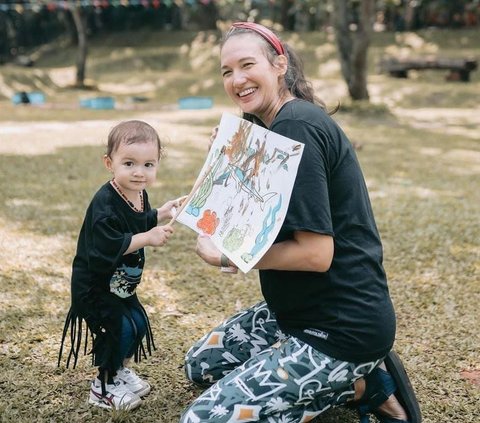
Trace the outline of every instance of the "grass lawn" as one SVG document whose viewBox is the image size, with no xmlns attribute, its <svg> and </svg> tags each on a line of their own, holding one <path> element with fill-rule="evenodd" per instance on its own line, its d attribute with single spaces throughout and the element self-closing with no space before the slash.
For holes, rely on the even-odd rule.
<svg viewBox="0 0 480 423">
<path fill-rule="evenodd" d="M 149 313 L 158 347 L 152 357 L 134 366 L 154 387 L 140 408 L 131 413 L 94 409 L 86 403 L 90 378 L 95 374 L 88 357 L 81 357 L 76 370 L 57 367 L 57 355 L 65 314 L 68 309 L 70 268 L 82 219 L 92 195 L 109 176 L 101 162 L 108 130 L 121 119 L 142 118 L 157 128 L 168 150 L 161 166 L 157 184 L 149 190 L 152 206 L 188 192 L 203 162 L 211 128 L 219 121 L 222 111 L 236 112 L 222 93 L 216 62 L 215 34 L 178 34 L 153 33 L 109 38 L 91 45 L 88 74 L 96 88 L 88 92 L 69 89 L 75 50 L 65 48 L 40 56 L 34 69 L 0 66 L 0 204 L 0 369 L 0 422 L 176 422 L 182 410 L 200 391 L 185 380 L 182 367 L 184 354 L 193 342 L 232 313 L 261 299 L 256 272 L 228 276 L 206 266 L 194 253 L 195 233 L 179 224 L 171 241 L 163 248 L 147 249 L 147 264 L 139 294 Z M 334 115 L 354 143 L 366 178 L 385 252 L 385 265 L 398 320 L 396 349 L 403 359 L 421 403 L 425 423 L 476 423 L 480 414 L 480 370 L 478 324 L 480 296 L 480 117 L 480 71 L 473 72 L 471 83 L 445 83 L 443 71 L 415 73 L 406 81 L 375 73 L 375 62 L 385 53 L 409 47 L 418 54 L 437 52 L 449 56 L 480 55 L 479 32 L 427 32 L 413 38 L 394 38 L 394 34 L 377 34 L 371 53 L 369 87 L 373 104 L 348 105 Z M 293 35 L 285 35 L 302 53 L 318 93 L 332 105 L 346 97 L 332 43 L 323 34 Z M 8 94 L 21 89 L 45 91 L 48 101 L 44 107 L 11 106 Z M 176 100 L 185 95 L 210 95 L 216 101 L 213 110 L 177 111 Z M 77 108 L 80 96 L 113 95 L 118 106 L 116 110 L 96 111 Z M 356 415 L 336 409 L 318 421 L 329 423 L 356 423 Z M 132 96 L 146 96 L 146 103 L 132 103 Z"/>
</svg>

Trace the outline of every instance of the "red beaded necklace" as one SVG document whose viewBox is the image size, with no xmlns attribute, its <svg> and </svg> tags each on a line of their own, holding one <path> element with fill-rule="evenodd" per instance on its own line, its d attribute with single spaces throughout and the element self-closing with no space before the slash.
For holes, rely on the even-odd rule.
<svg viewBox="0 0 480 423">
<path fill-rule="evenodd" d="M 114 188 L 118 193 L 134 211 L 139 212 L 143 212 L 144 208 L 144 202 L 143 195 L 142 191 L 139 191 L 140 203 L 140 209 L 137 208 L 132 201 L 129 200 L 126 195 L 121 189 L 114 179 L 113 180 L 112 178 L 111 183 Z"/>
</svg>

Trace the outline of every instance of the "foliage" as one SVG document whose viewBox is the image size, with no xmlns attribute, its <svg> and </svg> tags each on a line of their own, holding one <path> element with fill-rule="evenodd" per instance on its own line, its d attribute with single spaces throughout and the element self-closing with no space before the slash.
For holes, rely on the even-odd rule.
<svg viewBox="0 0 480 423">
<path fill-rule="evenodd" d="M 32 1 L 15 1 L 0 0 L 0 64 L 16 58 L 24 63 L 32 63 L 24 57 L 30 48 L 43 45 L 60 36 L 65 36 L 74 43 L 76 39 L 74 19 L 71 12 L 75 5 L 80 6 L 85 26 L 91 38 L 127 31 L 148 30 L 166 31 L 189 30 L 215 30 L 234 20 L 245 20 L 266 21 L 280 26 L 283 30 L 300 32 L 324 30 L 332 26 L 332 13 L 336 10 L 338 5 L 335 1 L 299 0 L 190 0 L 177 1 L 169 0 L 119 1 L 62 1 L 52 0 Z M 478 27 L 480 23 L 480 9 L 478 0 L 427 0 L 415 1 L 389 0 L 376 3 L 376 18 L 374 26 L 377 30 L 399 31 L 424 29 L 430 27 L 443 28 L 447 27 L 452 28 Z M 348 21 L 355 25 L 358 21 L 358 7 L 362 2 L 355 0 L 349 0 Z"/>
</svg>

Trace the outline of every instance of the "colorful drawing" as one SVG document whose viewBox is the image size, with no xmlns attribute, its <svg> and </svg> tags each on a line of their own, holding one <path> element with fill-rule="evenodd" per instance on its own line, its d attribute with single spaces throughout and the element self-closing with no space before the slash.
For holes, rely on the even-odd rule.
<svg viewBox="0 0 480 423">
<path fill-rule="evenodd" d="M 176 219 L 197 232 L 210 235 L 216 246 L 245 273 L 249 271 L 268 249 L 274 241 L 285 217 L 298 167 L 303 151 L 304 144 L 279 135 L 264 128 L 230 114 L 223 114 L 216 137 L 195 185 L 195 191 Z"/>
<path fill-rule="evenodd" d="M 206 176 L 202 184 L 197 191 L 192 199 L 187 206 L 187 212 L 194 216 L 198 216 L 201 208 L 203 207 L 213 188 L 213 176 L 221 163 L 220 160 L 224 151 L 221 151 L 221 155 L 219 153 L 214 162 L 215 163 L 211 165 L 211 169 Z"/>
<path fill-rule="evenodd" d="M 282 202 L 282 198 L 280 194 L 278 204 L 274 208 L 270 208 L 267 214 L 265 215 L 261 230 L 258 234 L 255 239 L 255 243 L 250 253 L 244 253 L 241 258 L 247 263 L 253 259 L 258 253 L 267 243 L 269 238 L 269 234 L 274 228 L 276 216 L 276 213 L 280 210 Z"/>
<path fill-rule="evenodd" d="M 217 216 L 215 211 L 205 210 L 203 214 L 202 218 L 197 221 L 197 227 L 204 233 L 209 235 L 213 235 L 218 225 L 220 220 Z"/>
</svg>

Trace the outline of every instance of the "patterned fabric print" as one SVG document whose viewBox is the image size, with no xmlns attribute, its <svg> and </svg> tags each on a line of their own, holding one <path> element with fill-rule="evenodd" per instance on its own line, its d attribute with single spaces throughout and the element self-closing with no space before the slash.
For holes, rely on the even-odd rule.
<svg viewBox="0 0 480 423">
<path fill-rule="evenodd" d="M 187 353 L 187 361 L 190 357 L 200 372 L 192 372 L 192 362 L 189 363 L 190 375 L 196 374 L 197 381 L 210 382 L 226 375 L 196 399 L 184 413 L 180 423 L 193 423 L 206 422 L 225 423 L 257 421 L 272 423 L 282 423 L 307 422 L 331 407 L 343 404 L 353 397 L 352 383 L 375 368 L 380 361 L 356 364 L 336 360 L 321 353 L 294 337 L 285 338 L 260 352 L 254 350 L 265 345 L 255 338 L 255 342 L 242 341 L 246 336 L 263 332 L 265 341 L 274 339 L 278 326 L 271 321 L 272 317 L 264 302 L 250 309 L 238 314 L 217 328 L 198 343 Z M 242 334 L 235 347 L 233 342 L 227 342 L 229 333 Z M 261 325 L 249 323 L 258 323 L 259 310 L 266 318 Z M 245 322 L 248 329 L 244 332 L 238 330 L 237 323 L 242 329 Z M 258 318 L 249 320 L 245 317 L 254 317 Z M 211 354 L 214 350 L 218 354 Z M 207 361 L 213 359 L 218 361 Z"/>
<path fill-rule="evenodd" d="M 286 335 L 279 329 L 277 322 L 265 302 L 261 302 L 236 314 L 206 335 L 190 348 L 186 355 L 186 372 L 189 379 L 202 386 L 209 386 L 222 378 L 241 364 L 278 341 L 286 339 Z"/>
<path fill-rule="evenodd" d="M 122 298 L 126 298 L 135 294 L 136 289 L 141 280 L 142 274 L 143 272 L 144 258 L 139 249 L 138 251 L 127 255 L 123 257 L 123 262 L 115 271 L 110 280 L 110 292 Z"/>
</svg>

